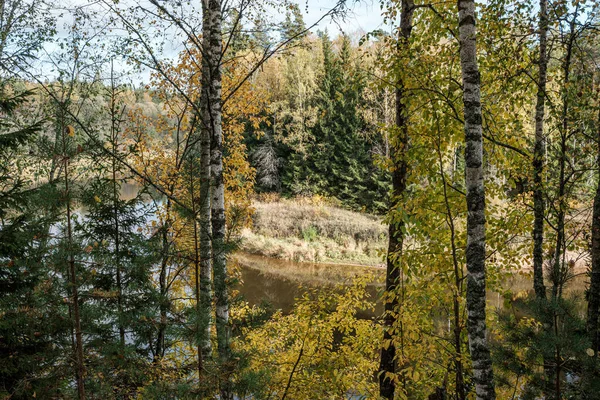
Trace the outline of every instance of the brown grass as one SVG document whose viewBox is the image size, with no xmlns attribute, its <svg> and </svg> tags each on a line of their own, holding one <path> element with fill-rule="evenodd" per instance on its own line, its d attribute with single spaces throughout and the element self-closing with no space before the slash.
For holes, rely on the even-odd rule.
<svg viewBox="0 0 600 400">
<path fill-rule="evenodd" d="M 313 262 L 334 262 L 355 263 L 365 265 L 382 265 L 382 252 L 387 242 L 386 228 L 379 217 L 346 210 L 336 206 L 319 197 L 290 199 L 262 198 L 254 201 L 255 213 L 253 217 L 253 228 L 243 231 L 242 249 L 248 252 L 286 260 Z"/>
</svg>

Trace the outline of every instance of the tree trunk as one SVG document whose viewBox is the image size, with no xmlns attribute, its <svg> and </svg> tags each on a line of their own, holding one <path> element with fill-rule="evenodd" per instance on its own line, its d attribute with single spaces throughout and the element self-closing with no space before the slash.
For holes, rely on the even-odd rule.
<svg viewBox="0 0 600 400">
<path fill-rule="evenodd" d="M 159 274 L 159 280 L 160 300 L 159 307 L 159 320 L 156 344 L 156 349 L 153 362 L 154 360 L 155 363 L 161 360 L 164 355 L 165 347 L 165 336 L 167 325 L 167 314 L 169 307 L 168 296 L 167 271 L 169 264 L 169 259 L 170 243 L 168 235 L 170 224 L 170 215 L 171 201 L 167 198 L 166 205 L 166 215 L 164 223 L 161 229 L 162 240 L 161 255 L 161 266 Z"/>
<path fill-rule="evenodd" d="M 118 311 L 118 324 L 121 352 L 123 352 L 125 344 L 125 331 L 123 323 L 123 307 L 122 300 L 123 296 L 122 281 L 120 259 L 120 248 L 119 217 L 118 204 L 120 199 L 117 181 L 117 162 L 115 157 L 112 157 L 112 173 L 113 203 L 115 254 L 116 279 L 118 295 L 117 299 Z M 114 84 L 113 65 L 111 61 L 111 85 L 110 102 L 111 130 L 111 138 L 113 154 L 117 155 L 118 149 L 118 120 L 116 106 L 116 89 Z"/>
<path fill-rule="evenodd" d="M 61 122 L 64 165 L 64 175 L 65 183 L 66 205 L 67 229 L 68 261 L 70 285 L 72 299 L 73 319 L 73 324 L 75 332 L 75 348 L 74 348 L 76 364 L 76 384 L 79 400 L 85 399 L 84 377 L 85 371 L 82 338 L 81 321 L 79 303 L 77 278 L 75 262 L 71 220 L 71 200 L 68 162 L 69 164 L 69 157 L 67 153 L 67 129 Z"/>
<path fill-rule="evenodd" d="M 228 375 L 229 350 L 230 344 L 229 310 L 229 296 L 227 284 L 226 227 L 224 195 L 223 164 L 222 97 L 222 33 L 222 19 L 221 0 L 204 0 L 204 34 L 203 49 L 204 57 L 208 62 L 208 75 L 203 83 L 208 93 L 208 119 L 203 120 L 203 124 L 207 124 L 211 134 L 211 163 L 210 167 L 211 181 L 211 190 L 212 253 L 213 259 L 215 299 L 216 307 L 216 325 L 218 350 L 221 364 L 225 367 L 224 371 L 225 377 L 221 385 L 221 397 L 226 400 L 232 398 Z"/>
<path fill-rule="evenodd" d="M 198 319 L 201 323 L 198 345 L 201 347 L 202 358 L 205 360 L 209 358 L 212 352 L 210 336 L 212 320 L 212 270 L 211 247 L 211 218 L 210 195 L 210 133 L 202 123 L 200 145 L 201 149 L 200 160 L 200 182 L 198 216 L 200 239 L 200 303 Z M 204 90 L 202 90 L 201 99 L 202 110 L 204 110 L 208 102 Z M 207 120 L 207 116 L 203 115 L 203 120 Z M 203 369 L 200 364 L 198 369 Z M 202 359 L 198 362 L 202 364 Z"/>
<path fill-rule="evenodd" d="M 578 7 L 576 7 L 573 18 L 570 23 L 570 30 L 563 67 L 562 109 L 561 114 L 560 139 L 559 170 L 557 219 L 556 224 L 557 235 L 554 254 L 552 274 L 553 278 L 552 293 L 553 301 L 562 294 L 562 281 L 561 276 L 563 271 L 566 266 L 565 261 L 566 254 L 565 221 L 567 210 L 566 192 L 568 184 L 566 175 L 567 159 L 567 144 L 569 133 L 569 101 L 568 88 L 570 77 L 573 49 L 575 44 L 576 28 L 576 20 L 578 13 Z"/>
<path fill-rule="evenodd" d="M 160 295 L 159 302 L 159 318 L 155 350 L 153 361 L 155 363 L 159 362 L 164 356 L 166 346 L 165 341 L 168 322 L 168 312 L 170 308 L 168 274 L 169 264 L 171 259 L 170 254 L 172 242 L 169 235 L 172 222 L 171 215 L 171 209 L 172 203 L 170 199 L 166 199 L 165 217 L 161 222 L 161 243 L 160 254 L 161 258 L 159 276 L 159 291 Z M 169 193 L 173 193 L 173 185 L 168 188 Z"/>
<path fill-rule="evenodd" d="M 397 208 L 397 204 L 402 204 L 405 190 L 408 170 L 407 150 L 409 142 L 407 106 L 405 101 L 404 82 L 400 76 L 397 80 L 395 104 L 396 124 L 398 131 L 397 141 L 392 140 L 390 148 L 390 156 L 394 165 L 392 173 L 392 194 L 390 212 Z M 393 342 L 393 328 L 396 322 L 394 314 L 399 305 L 398 296 L 394 295 L 392 300 L 386 300 L 384 307 L 384 346 L 381 351 L 379 371 L 379 384 L 380 398 L 393 400 L 395 391 L 395 380 L 389 376 L 396 372 L 396 348 Z M 400 276 L 404 235 L 404 221 L 400 219 L 389 224 L 389 237 L 387 257 L 386 282 L 386 293 L 392 293 L 396 291 Z M 398 50 L 399 58 L 408 47 L 412 28 L 414 5 L 413 0 L 403 0 L 402 4 Z"/>
<path fill-rule="evenodd" d="M 202 0 L 203 21 L 202 32 L 202 68 L 200 109 L 202 114 L 200 121 L 201 134 L 200 199 L 199 211 L 200 233 L 200 281 L 202 317 L 205 323 L 203 328 L 202 341 L 203 354 L 205 359 L 209 357 L 211 352 L 210 336 L 212 316 L 212 277 L 214 246 L 214 229 L 211 230 L 211 226 L 220 222 L 213 220 L 214 214 L 211 203 L 211 190 L 214 164 L 213 159 L 213 139 L 220 137 L 221 129 L 221 23 L 221 0 Z"/>
<path fill-rule="evenodd" d="M 463 292 L 463 277 L 464 272 L 460 265 L 457 252 L 456 237 L 456 231 L 452 209 L 450 204 L 447 190 L 448 184 L 445 175 L 443 157 L 441 149 L 441 132 L 438 128 L 438 133 L 439 137 L 437 145 L 437 149 L 439 162 L 439 170 L 443 185 L 444 200 L 446 211 L 446 222 L 450 232 L 452 258 L 454 270 L 453 312 L 453 334 L 455 353 L 454 361 L 455 369 L 455 382 L 456 396 L 457 400 L 466 400 L 466 395 L 464 381 L 462 346 L 463 343 L 461 337 L 462 329 L 460 303 L 459 300 Z"/>
<path fill-rule="evenodd" d="M 546 291 L 543 276 L 543 247 L 545 207 L 543 193 L 543 176 L 545 149 L 544 124 L 547 75 L 547 37 L 548 23 L 547 0 L 540 0 L 539 33 L 539 38 L 538 83 L 538 87 L 535 120 L 535 139 L 533 159 L 534 189 L 533 188 L 534 218 L 533 239 L 534 243 L 533 256 L 533 263 L 534 277 L 533 281 L 535 294 L 538 299 L 546 299 Z"/>
<path fill-rule="evenodd" d="M 467 245 L 466 252 L 467 280 L 467 290 L 466 301 L 468 313 L 468 329 L 469 345 L 473 366 L 473 382 L 475 386 L 476 398 L 483 400 L 496 399 L 491 358 L 487 340 L 486 315 L 485 225 L 485 196 L 483 174 L 483 155 L 482 120 L 480 90 L 480 74 L 478 70 L 476 47 L 475 4 L 473 0 L 458 0 L 460 53 L 463 89 L 465 132 L 465 180 L 467 191 Z"/>
<path fill-rule="evenodd" d="M 190 184 L 189 188 L 190 192 L 190 200 L 193 217 L 193 226 L 194 256 L 193 260 L 194 264 L 195 287 L 196 303 L 196 311 L 198 316 L 203 314 L 202 304 L 201 277 L 201 265 L 200 248 L 198 226 L 197 212 L 194 181 L 195 179 L 194 161 L 193 156 L 190 161 L 189 174 Z M 197 347 L 198 369 L 199 377 L 201 377 L 203 365 L 202 347 L 199 341 Z M 196 326 L 197 336 L 201 338 L 201 332 L 203 327 L 200 319 L 198 319 Z"/>
<path fill-rule="evenodd" d="M 600 171 L 598 174 L 596 192 L 593 205 L 592 234 L 591 255 L 592 261 L 591 261 L 590 284 L 588 295 L 587 329 L 595 356 L 597 357 L 599 346 L 598 323 L 600 311 Z M 597 123 L 597 138 L 598 142 L 597 146 L 597 167 L 600 168 L 600 111 L 599 111 Z"/>
</svg>

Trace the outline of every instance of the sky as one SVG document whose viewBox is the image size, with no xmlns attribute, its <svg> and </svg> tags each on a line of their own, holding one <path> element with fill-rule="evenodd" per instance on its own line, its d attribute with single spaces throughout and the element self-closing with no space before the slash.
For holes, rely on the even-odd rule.
<svg viewBox="0 0 600 400">
<path fill-rule="evenodd" d="M 349 14 L 345 20 L 336 22 L 329 20 L 327 23 L 323 22 L 317 28 L 322 29 L 327 28 L 330 33 L 335 35 L 341 28 L 345 33 L 367 32 L 377 29 L 384 28 L 381 8 L 379 0 L 362 0 L 358 1 L 352 0 L 348 0 Z M 337 0 L 305 0 L 298 3 L 304 14 L 306 26 L 311 25 L 336 4 Z"/>
<path fill-rule="evenodd" d="M 384 29 L 379 0 L 347 0 L 347 11 L 345 18 L 326 18 L 310 30 L 315 33 L 319 30 L 327 30 L 332 38 L 343 32 L 355 37 L 377 29 Z M 337 4 L 339 0 L 296 0 L 303 14 L 305 24 L 308 28 L 318 21 Z M 57 9 L 58 22 L 57 26 L 59 38 L 65 39 L 74 21 L 71 12 L 65 10 L 81 7 L 85 8 L 96 3 L 92 0 L 64 0 L 62 11 Z M 168 40 L 166 45 L 163 49 L 161 56 L 165 58 L 176 58 L 182 48 L 179 38 L 173 35 L 172 40 Z M 138 84 L 149 81 L 149 70 L 142 73 L 135 73 L 130 77 Z M 58 44 L 54 42 L 45 46 L 48 56 L 58 49 Z M 265 17 L 277 20 L 284 17 L 280 9 Z M 52 76 L 54 73 L 46 63 L 42 68 L 47 76 Z M 128 1 L 135 5 L 139 0 L 121 0 L 119 5 L 124 8 Z M 125 68 L 124 61 L 120 60 L 114 62 L 117 69 Z M 200 0 L 191 0 L 192 7 L 199 8 Z"/>
</svg>

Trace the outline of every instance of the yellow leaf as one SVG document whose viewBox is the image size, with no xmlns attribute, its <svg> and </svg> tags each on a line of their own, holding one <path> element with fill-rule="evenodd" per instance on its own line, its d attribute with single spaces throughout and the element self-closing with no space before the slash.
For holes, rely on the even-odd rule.
<svg viewBox="0 0 600 400">
<path fill-rule="evenodd" d="M 588 348 L 586 351 L 587 355 L 591 357 L 593 357 L 595 353 L 593 349 L 592 348 Z"/>
</svg>

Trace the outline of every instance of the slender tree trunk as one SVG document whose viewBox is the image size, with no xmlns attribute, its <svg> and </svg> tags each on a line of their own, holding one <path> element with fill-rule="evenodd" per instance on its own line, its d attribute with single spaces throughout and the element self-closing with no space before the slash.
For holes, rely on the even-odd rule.
<svg viewBox="0 0 600 400">
<path fill-rule="evenodd" d="M 166 214 L 165 221 L 162 227 L 162 242 L 161 255 L 162 253 L 161 268 L 159 274 L 159 288 L 160 292 L 159 315 L 159 320 L 156 347 L 154 358 L 154 362 L 158 362 L 164 356 L 165 346 L 165 334 L 167 326 L 167 314 L 169 307 L 167 277 L 167 270 L 169 263 L 170 242 L 168 237 L 170 224 L 170 217 L 171 201 L 167 199 L 166 208 Z"/>
<path fill-rule="evenodd" d="M 565 57 L 563 64 L 563 76 L 564 80 L 563 85 L 560 137 L 559 171 L 558 194 L 558 209 L 556 225 L 557 235 L 553 263 L 553 280 L 552 293 L 553 299 L 556 299 L 562 291 L 561 272 L 565 267 L 564 263 L 565 253 L 565 222 L 567 203 L 566 198 L 566 188 L 568 183 L 566 179 L 567 153 L 567 147 L 569 124 L 569 99 L 568 88 L 570 77 L 571 65 L 573 49 L 575 42 L 576 17 L 579 11 L 577 6 L 571 22 Z"/>
<path fill-rule="evenodd" d="M 191 160 L 189 172 L 190 182 L 190 190 L 191 204 L 193 216 L 194 255 L 194 267 L 195 283 L 196 305 L 196 311 L 199 316 L 202 312 L 202 303 L 201 298 L 202 294 L 200 282 L 201 280 L 200 276 L 201 272 L 200 248 L 199 243 L 198 226 L 196 204 L 194 178 L 195 180 L 194 160 Z M 197 347 L 198 367 L 199 378 L 202 376 L 203 361 L 202 358 L 202 347 L 199 343 Z M 199 319 L 196 328 L 199 336 L 202 328 L 200 321 Z"/>
<path fill-rule="evenodd" d="M 125 331 L 123 323 L 123 294 L 121 270 L 120 259 L 120 246 L 119 219 L 118 204 L 120 199 L 117 181 L 117 160 L 112 156 L 112 175 L 113 197 L 114 230 L 115 250 L 116 279 L 118 295 L 117 299 L 118 307 L 118 323 L 121 351 L 123 351 L 125 344 Z M 116 106 L 116 89 L 114 85 L 113 66 L 111 61 L 111 96 L 110 100 L 111 128 L 111 138 L 113 155 L 118 153 L 118 132 L 117 124 L 118 120 Z"/>
<path fill-rule="evenodd" d="M 211 241 L 211 218 L 210 195 L 210 132 L 206 129 L 202 129 L 201 135 L 200 180 L 198 220 L 199 224 L 200 242 L 200 305 L 198 318 L 201 323 L 201 330 L 199 333 L 199 344 L 202 349 L 202 357 L 205 361 L 210 358 L 212 352 L 212 348 L 210 336 L 212 321 L 212 274 Z"/>
<path fill-rule="evenodd" d="M 386 300 L 384 307 L 384 346 L 381 351 L 379 371 L 379 390 L 381 398 L 393 400 L 396 389 L 394 378 L 390 378 L 396 371 L 396 349 L 393 338 L 393 329 L 396 322 L 394 315 L 399 305 L 398 296 L 394 293 L 400 280 L 400 276 L 404 236 L 404 223 L 402 219 L 389 224 L 389 235 L 386 276 L 386 293 L 393 295 L 391 300 Z M 407 151 L 409 142 L 407 108 L 404 90 L 404 83 L 401 77 L 397 78 L 395 115 L 398 132 L 397 142 L 392 139 L 390 149 L 390 155 L 394 165 L 392 173 L 392 194 L 390 211 L 395 210 L 398 204 L 402 205 L 406 184 L 408 169 Z M 401 13 L 399 47 L 398 56 L 408 49 L 412 28 L 412 22 L 415 3 L 411 0 L 403 0 Z"/>
<path fill-rule="evenodd" d="M 590 285 L 588 295 L 587 329 L 595 356 L 597 356 L 599 350 L 599 328 L 598 330 L 600 311 L 600 171 L 597 178 L 597 186 L 593 206 L 592 231 L 591 259 Z M 597 123 L 597 153 L 596 166 L 600 170 L 600 111 L 599 111 Z"/>
<path fill-rule="evenodd" d="M 546 299 L 546 290 L 544 285 L 543 272 L 543 248 L 545 208 L 543 190 L 543 176 L 545 149 L 544 127 L 547 74 L 547 37 L 548 23 L 547 0 L 540 0 L 539 33 L 539 37 L 538 86 L 535 120 L 535 139 L 533 160 L 534 187 L 533 191 L 534 213 L 534 222 L 533 235 L 534 247 L 533 251 L 534 289 L 537 299 Z"/>
<path fill-rule="evenodd" d="M 478 69 L 476 48 L 475 5 L 474 0 L 458 0 L 460 52 L 463 88 L 465 132 L 465 180 L 467 191 L 467 246 L 466 250 L 467 282 L 467 292 L 466 299 L 468 314 L 468 329 L 469 345 L 473 366 L 473 379 L 477 399 L 486 400 L 496 399 L 491 357 L 487 340 L 486 311 L 485 226 L 485 196 L 483 170 L 482 116 L 480 90 L 480 74 Z"/>
<path fill-rule="evenodd" d="M 79 303 L 77 279 L 74 252 L 71 217 L 72 217 L 71 206 L 70 182 L 68 165 L 69 161 L 69 157 L 67 153 L 67 128 L 61 124 L 62 134 L 64 165 L 64 174 L 65 184 L 66 204 L 67 232 L 68 258 L 73 315 L 73 324 L 75 332 L 75 340 L 76 380 L 77 391 L 79 400 L 85 399 L 84 376 L 85 372 L 82 337 L 81 322 Z"/>
<path fill-rule="evenodd" d="M 210 167 L 212 196 L 211 203 L 212 245 L 216 315 L 217 342 L 220 361 L 225 367 L 225 376 L 229 374 L 230 333 L 229 318 L 229 296 L 227 284 L 226 230 L 224 195 L 223 160 L 222 101 L 221 97 L 222 91 L 222 0 L 203 0 L 203 7 L 204 16 L 203 25 L 203 50 L 204 58 L 207 62 L 207 68 L 202 70 L 209 73 L 203 77 L 203 91 L 208 92 L 208 103 L 203 124 L 208 126 L 211 136 L 211 163 Z M 221 397 L 226 400 L 232 398 L 228 376 L 226 376 L 221 385 Z"/>
<path fill-rule="evenodd" d="M 200 274 L 201 308 L 199 317 L 203 324 L 200 335 L 200 343 L 203 359 L 206 360 L 211 357 L 212 349 L 210 338 L 212 320 L 212 306 L 213 262 L 212 257 L 211 204 L 210 192 L 211 180 L 211 144 L 214 126 L 221 127 L 220 98 L 220 68 L 215 69 L 215 63 L 220 65 L 221 33 L 220 27 L 221 15 L 221 2 L 213 0 L 202 0 L 203 19 L 201 96 L 200 97 L 200 131 L 201 135 L 200 176 L 199 212 L 200 244 Z M 218 86 L 219 98 L 215 101 L 215 86 Z M 218 77 L 212 78 L 215 72 L 219 73 Z"/>
<path fill-rule="evenodd" d="M 447 182 L 443 166 L 443 158 L 440 146 L 441 140 L 441 132 L 438 130 L 439 137 L 437 150 L 438 154 L 440 175 L 442 179 L 443 187 L 444 200 L 446 211 L 446 222 L 450 231 L 451 237 L 451 249 L 454 272 L 453 314 L 453 329 L 455 353 L 454 366 L 455 364 L 455 382 L 456 396 L 458 400 L 466 400 L 466 395 L 464 381 L 464 377 L 462 355 L 462 341 L 461 337 L 462 329 L 462 325 L 460 315 L 460 304 L 459 299 L 463 292 L 463 271 L 460 265 L 457 252 L 456 239 L 456 230 L 451 206 L 449 200 L 447 189 Z"/>
</svg>

